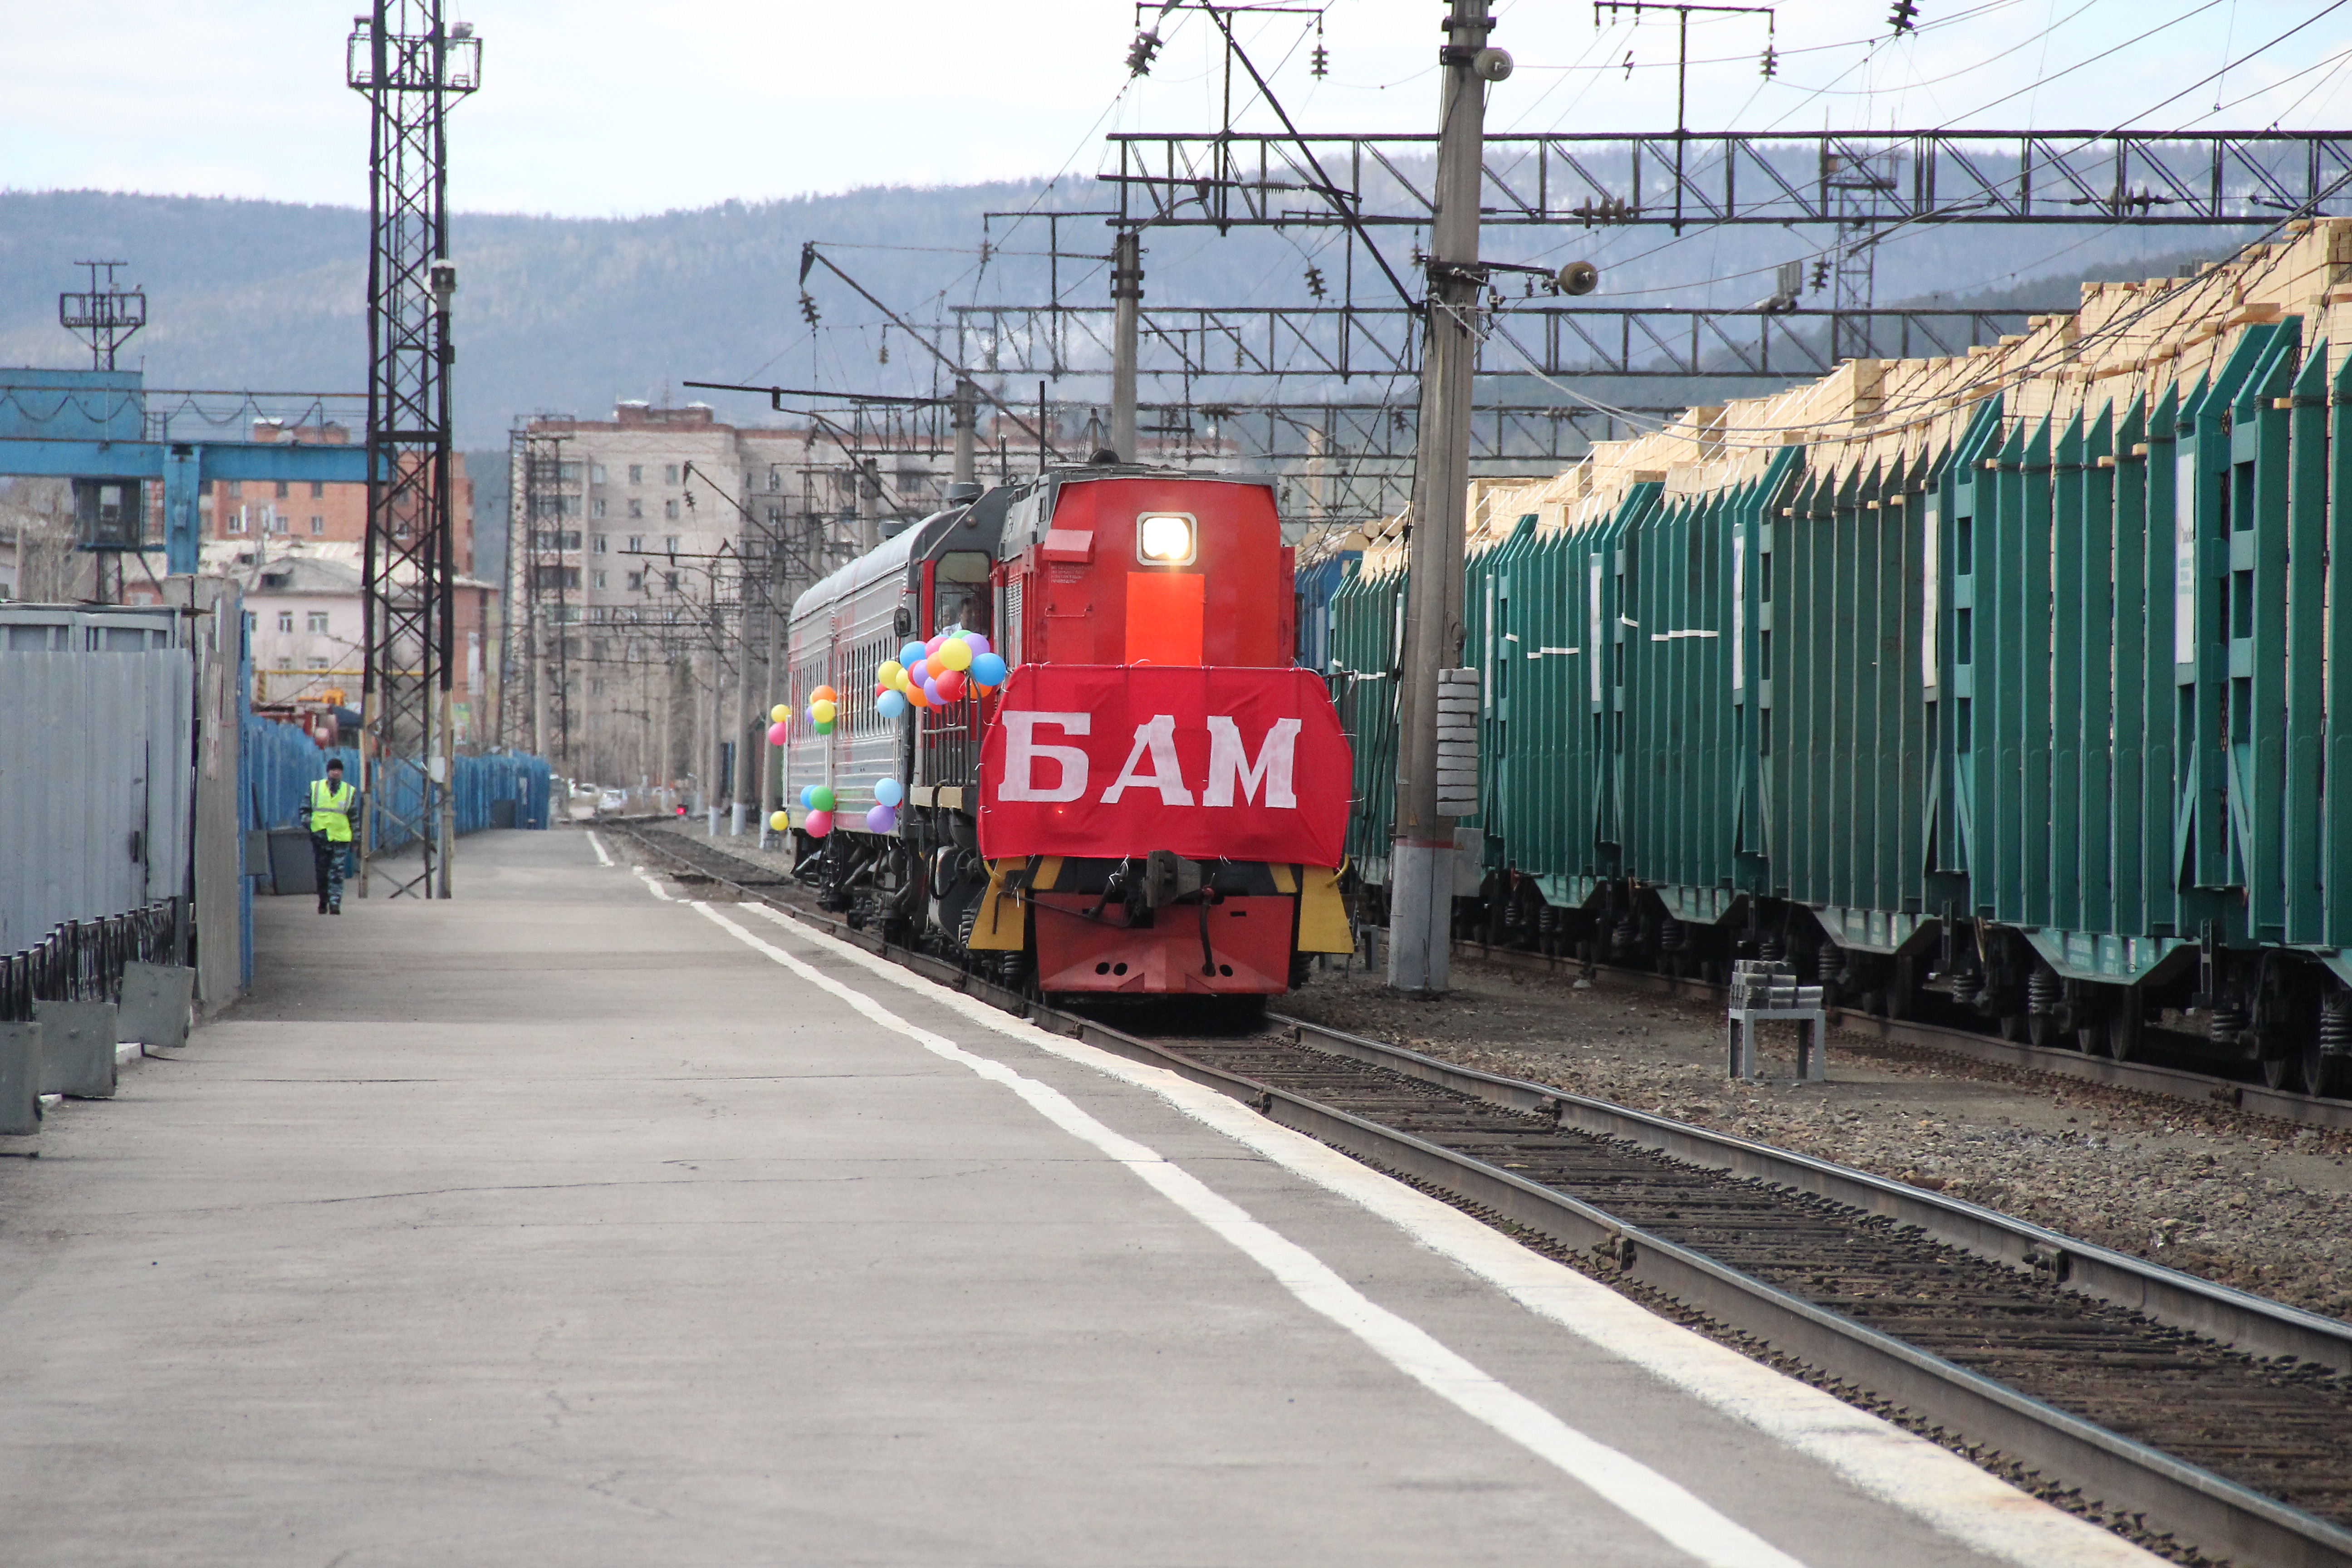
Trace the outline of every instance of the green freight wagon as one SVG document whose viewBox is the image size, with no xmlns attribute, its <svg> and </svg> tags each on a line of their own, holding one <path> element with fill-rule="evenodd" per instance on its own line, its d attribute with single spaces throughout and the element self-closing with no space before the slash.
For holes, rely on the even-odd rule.
<svg viewBox="0 0 2352 1568">
<path fill-rule="evenodd" d="M 1567 476 L 1486 496 L 1467 558 L 1463 663 L 1480 671 L 1483 710 L 1480 815 L 1463 823 L 1479 891 L 1456 900 L 1457 935 L 1472 941 L 1715 976 L 1738 956 L 1784 956 L 1852 1007 L 1978 1022 L 2015 1037 L 2130 1058 L 2155 1051 L 2258 1062 L 2270 1083 L 2352 1093 L 2352 619 L 2329 611 L 2352 601 L 2352 224 L 2328 221 L 2187 279 L 2088 286 L 2081 313 L 2043 317 L 1999 349 L 1958 359 L 1850 363 L 1821 383 L 1690 415 L 1667 431 L 1603 447 Z M 1378 905 L 1394 794 L 1395 699 L 1405 575 L 1401 547 L 1376 536 L 1328 595 L 1318 647 L 1357 752 L 1352 865 Z"/>
</svg>

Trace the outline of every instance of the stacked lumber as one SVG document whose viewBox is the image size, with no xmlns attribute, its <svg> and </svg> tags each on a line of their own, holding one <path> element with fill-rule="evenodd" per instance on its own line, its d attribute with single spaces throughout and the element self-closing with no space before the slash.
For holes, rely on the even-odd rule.
<svg viewBox="0 0 2352 1568">
<path fill-rule="evenodd" d="M 2307 344 L 2325 344 L 2332 374 L 2352 347 L 2352 218 L 2292 221 L 2273 240 L 2249 245 L 2227 261 L 2208 264 L 2193 277 L 2084 284 L 2078 310 L 2030 317 L 2027 331 L 1951 357 L 1847 361 L 1826 377 L 1769 395 L 1689 409 L 1662 430 L 1601 444 L 1569 470 L 1541 480 L 1474 479 L 1469 494 L 1468 548 L 1474 553 L 1533 513 L 1543 530 L 1578 530 L 1611 517 L 1637 483 L 1661 482 L 1669 494 L 1698 496 L 1747 484 L 1788 446 L 1803 446 L 1809 469 L 1839 472 L 1943 449 L 1956 441 L 1983 399 L 1999 396 L 2004 419 L 2032 424 L 2156 398 L 2175 383 L 2187 389 L 2220 363 L 2246 326 L 2299 315 Z M 1368 570 L 1402 565 L 1402 519 L 1387 519 L 1361 530 Z"/>
</svg>

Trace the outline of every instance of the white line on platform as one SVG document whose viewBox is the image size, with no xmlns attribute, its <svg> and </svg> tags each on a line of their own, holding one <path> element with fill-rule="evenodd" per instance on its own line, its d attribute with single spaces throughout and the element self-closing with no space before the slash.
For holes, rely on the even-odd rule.
<svg viewBox="0 0 2352 1568">
<path fill-rule="evenodd" d="M 880 1024 L 985 1079 L 1005 1086 L 1051 1121 L 1126 1167 L 1199 1222 L 1259 1264 L 1302 1303 L 1352 1333 L 1395 1367 L 1465 1413 L 1551 1464 L 1675 1546 L 1716 1568 L 1802 1568 L 1796 1560 L 1702 1501 L 1675 1481 L 1582 1432 L 1484 1372 L 1423 1330 L 1367 1299 L 1310 1252 L 1277 1233 L 1154 1151 L 1112 1130 L 1069 1100 L 1061 1091 L 904 1020 L 865 994 L 835 980 L 698 901 L 690 906 L 744 942 Z"/>
<path fill-rule="evenodd" d="M 670 896 L 655 877 L 649 874 L 643 866 L 634 866 L 631 870 L 643 881 L 656 899 L 665 901 L 672 901 Z"/>
<path fill-rule="evenodd" d="M 2033 1499 L 1940 1447 L 1652 1313 L 1608 1287 L 1519 1245 L 1450 1205 L 1386 1176 L 1202 1085 L 1046 1031 L 797 921 L 768 906 L 743 905 L 790 931 L 988 1029 L 1150 1090 L 1182 1111 L 1294 1173 L 1368 1209 L 1504 1291 L 1523 1307 L 1824 1464 L 1864 1492 L 1909 1513 L 1972 1549 L 2027 1568 L 2158 1568 L 2162 1561 L 2098 1526 Z"/>
<path fill-rule="evenodd" d="M 587 841 L 596 855 L 600 865 L 608 868 L 615 864 L 593 831 L 589 829 L 585 835 Z"/>
</svg>

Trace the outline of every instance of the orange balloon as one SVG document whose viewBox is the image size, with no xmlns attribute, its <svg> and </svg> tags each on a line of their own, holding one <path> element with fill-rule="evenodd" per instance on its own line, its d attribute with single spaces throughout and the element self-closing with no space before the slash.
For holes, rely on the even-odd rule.
<svg viewBox="0 0 2352 1568">
<path fill-rule="evenodd" d="M 932 705 L 920 685 L 910 685 L 901 689 L 903 694 L 915 707 L 927 708 Z"/>
<path fill-rule="evenodd" d="M 828 685 L 820 685 L 810 693 L 810 701 L 830 700 L 838 702 L 838 695 L 835 689 Z"/>
</svg>

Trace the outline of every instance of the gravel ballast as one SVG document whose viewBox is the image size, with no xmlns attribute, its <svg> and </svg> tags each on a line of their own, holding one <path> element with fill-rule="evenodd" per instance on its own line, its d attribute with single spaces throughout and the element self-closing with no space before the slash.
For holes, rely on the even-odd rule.
<svg viewBox="0 0 2352 1568">
<path fill-rule="evenodd" d="M 1360 969 L 1317 971 L 1305 989 L 1276 1002 L 1278 1011 L 1477 1068 L 1534 1080 L 1951 1194 L 2078 1237 L 2321 1313 L 2352 1320 L 2352 1133 L 2294 1126 L 2239 1111 L 2042 1075 L 1901 1045 L 1832 1035 L 1829 1083 L 1734 1082 L 1724 1076 L 1723 1013 L 1703 1003 L 1556 978 L 1456 963 L 1452 994 L 1433 1002 L 1405 998 Z M 1767 1026 L 1767 1071 L 1794 1074 L 1793 1027 Z"/>
</svg>

